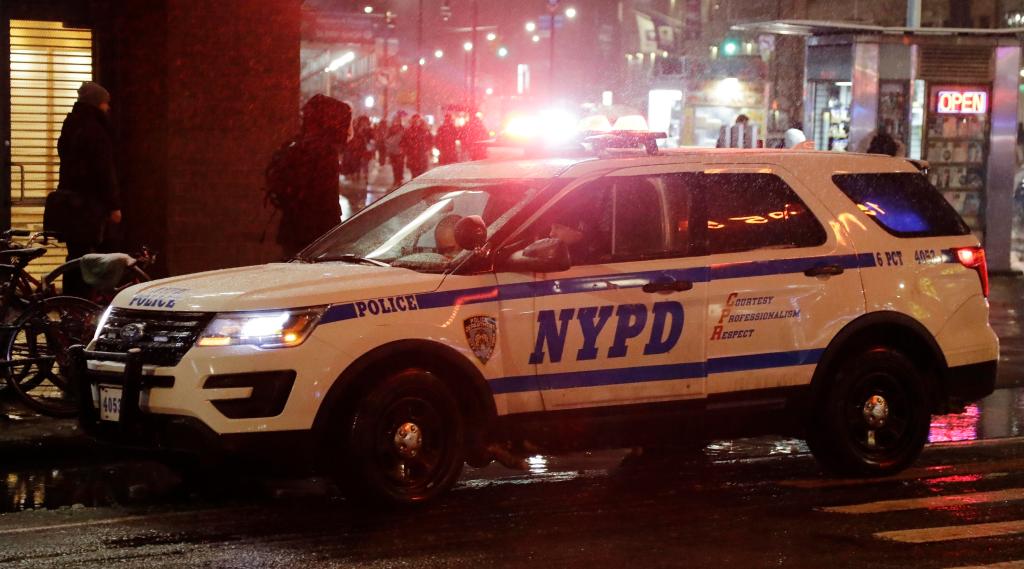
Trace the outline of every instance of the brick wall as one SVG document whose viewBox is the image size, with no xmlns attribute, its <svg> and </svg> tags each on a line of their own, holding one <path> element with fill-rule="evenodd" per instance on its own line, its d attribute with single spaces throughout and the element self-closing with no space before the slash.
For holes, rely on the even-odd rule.
<svg viewBox="0 0 1024 569">
<path fill-rule="evenodd" d="M 298 130 L 300 0 L 146 0 L 113 1 L 105 44 L 112 52 L 101 56 L 103 80 L 112 83 L 119 143 L 119 164 L 127 198 L 125 213 L 129 242 L 146 242 L 159 250 L 162 257 L 158 273 L 175 275 L 203 270 L 265 262 L 279 258 L 272 224 L 263 243 L 259 239 L 273 211 L 263 206 L 262 177 L 268 158 L 281 142 Z"/>
<path fill-rule="evenodd" d="M 169 115 L 167 213 L 169 238 L 168 269 L 173 273 L 257 263 L 276 258 L 280 254 L 271 235 L 261 245 L 259 237 L 272 212 L 262 206 L 262 175 L 273 149 L 298 129 L 299 87 L 300 8 L 298 0 L 170 0 L 168 8 L 168 51 L 167 70 Z"/>
</svg>

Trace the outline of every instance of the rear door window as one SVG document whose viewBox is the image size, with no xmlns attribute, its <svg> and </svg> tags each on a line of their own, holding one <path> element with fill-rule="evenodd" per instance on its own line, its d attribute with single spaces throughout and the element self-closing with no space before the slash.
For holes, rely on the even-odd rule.
<svg viewBox="0 0 1024 569">
<path fill-rule="evenodd" d="M 833 176 L 833 182 L 864 212 L 888 233 L 900 237 L 917 237 L 965 235 L 971 231 L 954 209 L 922 174 L 914 173 L 858 173 L 854 174 L 838 174 Z"/>
<path fill-rule="evenodd" d="M 819 246 L 826 242 L 827 234 L 813 214 L 785 181 L 771 173 L 724 173 L 702 175 L 702 183 L 706 206 L 707 222 L 707 247 L 710 254 L 730 253 L 770 248 L 791 248 Z"/>
</svg>

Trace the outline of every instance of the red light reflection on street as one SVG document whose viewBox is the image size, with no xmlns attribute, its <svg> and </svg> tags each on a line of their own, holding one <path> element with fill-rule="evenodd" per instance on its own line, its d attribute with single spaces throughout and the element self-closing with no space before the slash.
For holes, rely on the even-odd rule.
<svg viewBox="0 0 1024 569">
<path fill-rule="evenodd" d="M 930 443 L 941 442 L 978 440 L 978 425 L 980 418 L 980 413 L 977 404 L 971 404 L 961 413 L 936 416 L 932 418 L 931 426 L 928 439 Z"/>
<path fill-rule="evenodd" d="M 956 475 L 931 479 L 926 481 L 929 486 L 932 486 L 945 484 L 966 483 L 979 481 L 983 479 L 983 475 L 979 474 L 974 474 L 970 475 Z"/>
</svg>

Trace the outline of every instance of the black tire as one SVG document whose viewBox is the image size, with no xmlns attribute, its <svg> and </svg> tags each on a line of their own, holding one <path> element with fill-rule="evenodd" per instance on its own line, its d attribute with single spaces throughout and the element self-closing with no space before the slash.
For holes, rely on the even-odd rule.
<svg viewBox="0 0 1024 569">
<path fill-rule="evenodd" d="M 69 383 L 67 371 L 70 364 L 68 348 L 76 344 L 86 344 L 91 340 L 102 309 L 97 305 L 82 299 L 64 296 L 47 298 L 32 305 L 17 321 L 6 340 L 5 352 L 7 386 L 30 408 L 46 415 L 57 417 L 70 417 L 77 414 L 77 404 L 74 390 Z"/>
<path fill-rule="evenodd" d="M 360 502 L 401 506 L 426 502 L 446 492 L 458 481 L 464 463 L 464 427 L 456 400 L 442 380 L 432 372 L 418 368 L 410 368 L 391 374 L 364 394 L 341 425 L 345 459 L 336 466 L 345 493 Z"/>
<path fill-rule="evenodd" d="M 812 420 L 807 441 L 815 457 L 826 469 L 841 475 L 862 476 L 880 476 L 895 473 L 905 468 L 917 458 L 927 440 L 930 426 L 930 403 L 928 386 L 923 372 L 903 353 L 886 347 L 874 347 L 844 361 L 830 386 L 825 389 L 812 411 Z"/>
</svg>

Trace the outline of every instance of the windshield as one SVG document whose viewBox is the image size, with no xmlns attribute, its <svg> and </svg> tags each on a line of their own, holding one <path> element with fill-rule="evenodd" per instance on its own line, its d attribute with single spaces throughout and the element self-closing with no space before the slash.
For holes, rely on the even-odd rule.
<svg viewBox="0 0 1024 569">
<path fill-rule="evenodd" d="M 487 227 L 489 238 L 546 184 L 549 180 L 483 181 L 444 181 L 412 183 L 370 207 L 359 215 L 336 228 L 302 252 L 298 257 L 305 262 L 360 262 L 370 264 L 383 264 L 426 272 L 443 272 L 452 269 L 468 255 L 455 241 L 455 225 L 466 216 L 480 216 Z"/>
</svg>

